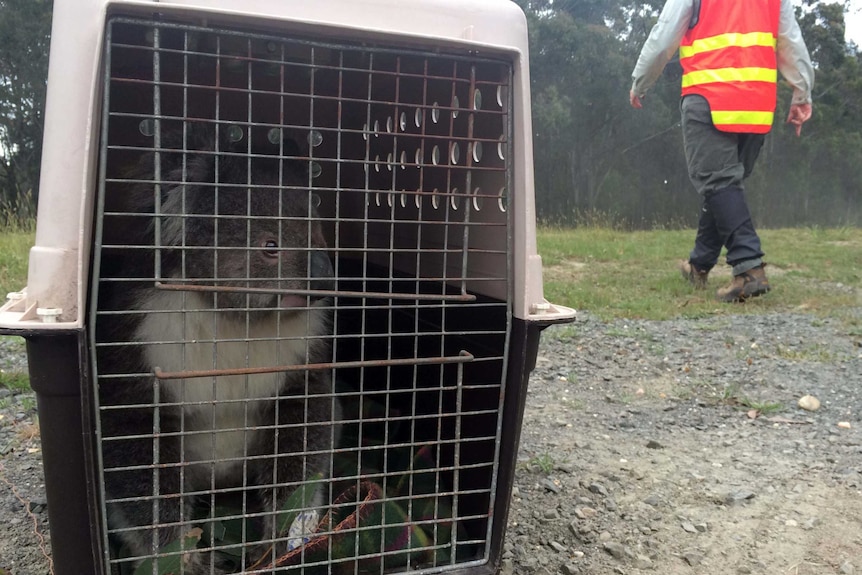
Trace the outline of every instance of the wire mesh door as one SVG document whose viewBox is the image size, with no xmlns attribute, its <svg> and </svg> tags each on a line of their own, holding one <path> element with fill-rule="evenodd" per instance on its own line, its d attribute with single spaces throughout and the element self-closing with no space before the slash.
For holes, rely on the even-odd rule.
<svg viewBox="0 0 862 575">
<path fill-rule="evenodd" d="M 496 492 L 512 286 L 509 269 L 510 63 L 499 59 L 351 44 L 115 17 L 108 25 L 90 333 L 96 387 L 99 474 L 106 565 L 115 573 L 354 572 L 460 568 L 487 562 Z"/>
</svg>

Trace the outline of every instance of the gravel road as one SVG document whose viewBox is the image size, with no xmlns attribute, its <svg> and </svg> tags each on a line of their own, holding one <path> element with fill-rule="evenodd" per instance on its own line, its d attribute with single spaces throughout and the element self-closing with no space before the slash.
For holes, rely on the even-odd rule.
<svg viewBox="0 0 862 575">
<path fill-rule="evenodd" d="M 626 574 L 652 571 L 663 574 L 862 574 L 862 307 L 845 310 L 839 319 L 800 313 L 753 315 L 740 305 L 739 313 L 692 320 L 603 322 L 583 312 L 575 324 L 546 330 L 528 394 L 503 570 L 505 574 Z M 38 533 L 48 534 L 38 442 L 32 425 L 35 408 L 32 396 L 0 390 L 0 575 L 43 575 L 50 570 Z M 14 341 L 0 341 L 0 370 L 22 369 L 23 347 Z M 806 394 L 820 400 L 819 410 L 805 411 L 797 403 Z"/>
</svg>

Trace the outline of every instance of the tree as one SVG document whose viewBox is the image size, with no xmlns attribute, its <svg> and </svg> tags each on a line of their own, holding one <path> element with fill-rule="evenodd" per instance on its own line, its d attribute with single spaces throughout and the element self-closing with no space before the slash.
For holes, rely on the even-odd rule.
<svg viewBox="0 0 862 575">
<path fill-rule="evenodd" d="M 38 189 L 44 109 L 46 92 L 52 6 L 52 0 L 0 0 L 0 202 L 19 206 L 22 199 L 31 194 L 34 200 Z"/>
<path fill-rule="evenodd" d="M 582 215 L 598 212 L 619 224 L 639 226 L 684 222 L 694 226 L 699 199 L 688 180 L 679 125 L 680 67 L 677 59 L 670 62 L 656 86 L 647 95 L 645 112 L 634 112 L 627 103 L 632 68 L 665 0 L 515 0 L 527 13 L 530 30 L 530 61 L 532 82 L 537 212 L 541 219 L 572 224 Z M 845 43 L 844 3 L 807 0 L 796 14 L 816 68 L 813 120 L 804 126 L 801 139 L 784 123 L 792 91 L 781 82 L 775 124 L 753 174 L 746 186 L 758 225 L 856 225 L 862 222 L 862 117 L 862 55 L 854 44 Z"/>
</svg>

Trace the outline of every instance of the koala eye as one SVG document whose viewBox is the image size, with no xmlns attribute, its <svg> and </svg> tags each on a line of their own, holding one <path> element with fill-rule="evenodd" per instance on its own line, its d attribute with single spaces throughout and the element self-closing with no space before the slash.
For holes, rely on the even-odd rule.
<svg viewBox="0 0 862 575">
<path fill-rule="evenodd" d="M 264 248 L 263 252 L 265 256 L 275 258 L 279 257 L 279 246 L 277 242 L 273 240 L 267 240 L 261 243 L 261 247 Z"/>
</svg>

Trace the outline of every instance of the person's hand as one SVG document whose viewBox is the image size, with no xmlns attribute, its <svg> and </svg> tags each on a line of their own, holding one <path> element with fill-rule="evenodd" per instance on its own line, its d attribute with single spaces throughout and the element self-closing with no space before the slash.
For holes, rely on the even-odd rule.
<svg viewBox="0 0 862 575">
<path fill-rule="evenodd" d="M 812 105 L 809 103 L 805 103 L 801 104 L 792 104 L 790 108 L 786 122 L 794 125 L 797 137 L 801 135 L 802 124 L 811 118 L 812 112 Z"/>
<path fill-rule="evenodd" d="M 636 95 L 634 91 L 630 91 L 630 103 L 632 107 L 636 109 L 640 109 L 643 107 L 642 103 L 641 98 Z"/>
</svg>

